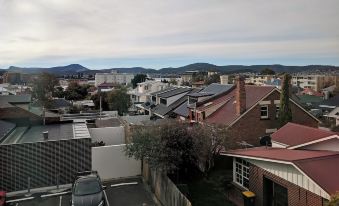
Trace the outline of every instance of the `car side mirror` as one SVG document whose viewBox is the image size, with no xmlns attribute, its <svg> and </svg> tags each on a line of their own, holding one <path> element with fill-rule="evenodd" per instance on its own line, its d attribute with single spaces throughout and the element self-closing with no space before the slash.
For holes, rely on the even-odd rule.
<svg viewBox="0 0 339 206">
<path fill-rule="evenodd" d="M 102 188 L 104 190 L 106 190 L 107 186 L 103 185 Z"/>
</svg>

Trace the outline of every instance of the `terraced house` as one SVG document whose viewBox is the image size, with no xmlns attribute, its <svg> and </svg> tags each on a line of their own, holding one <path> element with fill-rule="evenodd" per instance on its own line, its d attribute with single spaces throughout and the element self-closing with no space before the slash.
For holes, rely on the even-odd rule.
<svg viewBox="0 0 339 206">
<path fill-rule="evenodd" d="M 245 85 L 244 79 L 240 77 L 236 79 L 236 84 L 225 92 L 206 98 L 207 92 L 205 95 L 199 94 L 189 94 L 189 102 L 186 108 L 185 108 L 188 115 L 187 121 L 213 125 L 224 125 L 229 128 L 229 132 L 235 142 L 245 142 L 250 145 L 257 146 L 259 145 L 259 138 L 265 135 L 275 132 L 279 127 L 278 114 L 280 103 L 280 90 L 272 86 L 263 86 Z M 292 122 L 313 127 L 318 127 L 319 120 L 290 98 L 290 102 L 292 113 Z"/>
</svg>

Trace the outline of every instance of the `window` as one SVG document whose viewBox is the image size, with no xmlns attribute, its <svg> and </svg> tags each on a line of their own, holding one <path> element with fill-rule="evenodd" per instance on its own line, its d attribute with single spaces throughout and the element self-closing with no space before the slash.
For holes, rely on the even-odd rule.
<svg viewBox="0 0 339 206">
<path fill-rule="evenodd" d="M 235 182 L 236 182 L 244 187 L 248 189 L 249 187 L 249 162 L 246 161 L 242 159 L 238 158 L 236 158 L 235 163 Z"/>
<path fill-rule="evenodd" d="M 276 105 L 276 118 L 280 117 L 279 116 L 280 105 Z"/>
<path fill-rule="evenodd" d="M 261 119 L 268 119 L 268 105 L 262 105 L 261 108 Z"/>
<path fill-rule="evenodd" d="M 162 104 L 167 105 L 167 100 L 162 98 L 160 100 L 161 105 Z"/>
</svg>

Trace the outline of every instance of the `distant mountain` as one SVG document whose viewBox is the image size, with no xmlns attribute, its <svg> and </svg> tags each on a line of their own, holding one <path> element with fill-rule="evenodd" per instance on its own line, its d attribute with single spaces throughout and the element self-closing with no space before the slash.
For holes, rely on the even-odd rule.
<svg viewBox="0 0 339 206">
<path fill-rule="evenodd" d="M 30 74 L 37 73 L 46 72 L 57 75 L 61 75 L 76 74 L 80 72 L 84 72 L 90 70 L 78 64 L 69 64 L 71 65 L 64 66 L 52 67 L 48 68 L 30 67 L 29 68 L 21 67 L 10 66 L 7 71 L 14 72 L 26 73 Z"/>
<path fill-rule="evenodd" d="M 86 74 L 90 74 L 110 72 L 113 70 L 123 73 L 140 73 L 175 74 L 179 74 L 183 73 L 187 71 L 217 71 L 225 74 L 232 73 L 255 72 L 259 72 L 264 69 L 267 68 L 271 69 L 278 73 L 285 72 L 290 73 L 306 71 L 319 71 L 323 72 L 332 71 L 338 71 L 339 67 L 335 66 L 319 65 L 297 66 L 286 66 L 277 64 L 271 65 L 252 65 L 248 66 L 242 65 L 234 65 L 220 66 L 212 64 L 206 63 L 195 63 L 180 67 L 173 67 L 163 68 L 158 70 L 147 68 L 140 67 L 122 68 L 116 68 L 97 70 L 91 70 L 81 65 L 77 64 L 70 64 L 72 65 L 54 67 L 46 68 L 18 67 L 12 66 L 6 71 L 26 73 L 37 73 L 46 72 L 51 73 L 57 75 L 69 75 L 76 74 L 80 72 Z M 0 73 L 2 72 L 0 69 Z"/>
</svg>

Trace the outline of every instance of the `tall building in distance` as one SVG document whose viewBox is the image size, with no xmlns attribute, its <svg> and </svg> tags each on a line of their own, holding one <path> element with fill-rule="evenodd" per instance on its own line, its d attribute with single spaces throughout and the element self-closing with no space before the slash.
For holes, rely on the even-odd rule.
<svg viewBox="0 0 339 206">
<path fill-rule="evenodd" d="M 334 85 L 338 86 L 339 77 L 338 79 L 337 76 L 317 75 L 297 75 L 292 77 L 292 85 L 301 87 L 302 88 L 309 88 L 319 92 L 320 91 L 324 88 L 330 86 Z"/>
<path fill-rule="evenodd" d="M 115 70 L 111 70 L 113 71 L 110 73 L 96 73 L 95 78 L 95 85 L 96 87 L 101 84 L 104 83 L 125 84 L 124 85 L 131 83 L 131 81 L 134 77 L 134 74 L 123 73 L 119 73 Z"/>
<path fill-rule="evenodd" d="M 3 79 L 3 83 L 9 83 L 14 85 L 15 84 L 20 84 L 21 82 L 21 75 L 20 73 L 12 72 L 6 72 L 5 74 L 4 72 Z"/>
</svg>

